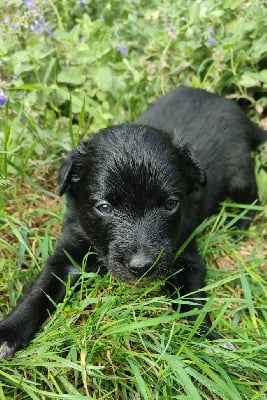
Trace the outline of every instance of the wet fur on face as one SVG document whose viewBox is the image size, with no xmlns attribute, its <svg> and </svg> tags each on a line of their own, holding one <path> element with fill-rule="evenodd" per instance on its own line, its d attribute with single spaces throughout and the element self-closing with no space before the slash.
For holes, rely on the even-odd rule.
<svg viewBox="0 0 267 400">
<path fill-rule="evenodd" d="M 161 277 L 165 278 L 171 274 L 175 254 L 180 243 L 180 231 L 183 225 L 188 194 L 197 185 L 203 185 L 206 181 L 205 173 L 194 159 L 191 150 L 180 143 L 176 145 L 172 137 L 153 128 L 134 125 L 122 125 L 104 130 L 81 143 L 66 162 L 60 172 L 61 191 L 67 191 L 67 201 L 73 218 L 77 219 L 101 261 L 116 277 L 126 280 L 135 280 L 144 275 L 151 278 Z M 101 209 L 108 206 L 108 210 Z M 158 258 L 158 262 L 153 262 Z"/>
</svg>

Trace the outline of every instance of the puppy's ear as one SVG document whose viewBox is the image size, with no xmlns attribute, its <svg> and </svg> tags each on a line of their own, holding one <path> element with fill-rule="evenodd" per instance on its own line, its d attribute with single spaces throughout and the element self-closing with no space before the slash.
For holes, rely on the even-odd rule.
<svg viewBox="0 0 267 400">
<path fill-rule="evenodd" d="M 91 135 L 86 141 L 80 142 L 76 148 L 71 151 L 59 169 L 58 176 L 59 194 L 63 195 L 71 184 L 76 185 L 74 184 L 81 180 L 81 169 L 86 159 L 87 164 L 91 156 L 92 152 L 89 147 L 89 146 L 94 136 L 95 135 Z"/>
<path fill-rule="evenodd" d="M 181 144 L 176 147 L 178 147 L 179 155 L 179 160 L 181 164 L 182 170 L 187 179 L 193 183 L 195 183 L 199 184 L 203 186 L 205 185 L 207 181 L 207 177 L 205 172 L 204 169 L 202 169 L 193 149 L 190 145 L 185 144 Z"/>
<path fill-rule="evenodd" d="M 73 159 L 72 154 L 70 154 L 63 163 L 59 169 L 58 173 L 58 177 L 59 193 L 61 197 L 65 192 L 70 183 L 71 178 L 73 170 Z"/>
</svg>

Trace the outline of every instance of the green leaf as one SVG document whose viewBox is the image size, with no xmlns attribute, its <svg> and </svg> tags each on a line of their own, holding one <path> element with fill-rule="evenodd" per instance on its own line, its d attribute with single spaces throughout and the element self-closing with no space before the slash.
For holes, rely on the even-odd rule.
<svg viewBox="0 0 267 400">
<path fill-rule="evenodd" d="M 262 169 L 258 172 L 257 181 L 259 189 L 260 196 L 263 203 L 266 203 L 267 201 L 267 174 L 266 170 Z"/>
<path fill-rule="evenodd" d="M 140 393 L 142 397 L 142 399 L 147 400 L 151 399 L 151 395 L 152 395 L 151 391 L 145 381 L 142 376 L 142 372 L 140 371 L 139 366 L 134 363 L 129 357 L 127 360 L 131 367 L 136 380 L 136 383 Z"/>
<path fill-rule="evenodd" d="M 251 76 L 251 74 L 247 73 L 245 73 L 241 76 L 240 81 L 240 85 L 248 88 L 251 87 L 260 86 L 260 80 L 255 77 Z"/>
<path fill-rule="evenodd" d="M 56 87 L 54 91 L 52 93 L 52 97 L 53 99 L 57 105 L 60 105 L 68 101 L 69 101 L 70 97 L 69 91 L 66 88 L 62 87 Z"/>
<path fill-rule="evenodd" d="M 267 83 L 267 69 L 263 70 L 258 73 L 259 79 L 261 82 L 266 83 Z"/>
<path fill-rule="evenodd" d="M 29 62 L 29 56 L 27 52 L 27 51 L 22 50 L 20 51 L 16 51 L 10 58 L 11 63 L 15 65 L 19 64 L 20 63 L 25 63 Z"/>
<path fill-rule="evenodd" d="M 77 53 L 76 60 L 77 64 L 87 64 L 92 63 L 96 61 L 104 55 L 108 53 L 110 51 L 110 47 L 109 46 L 101 45 L 101 43 L 99 47 L 94 44 L 91 45 L 89 50 L 83 50 Z"/>
<path fill-rule="evenodd" d="M 92 71 L 93 75 L 93 78 L 96 84 L 101 90 L 106 91 L 111 91 L 112 88 L 113 78 L 111 69 L 107 66 L 101 66 Z"/>
<path fill-rule="evenodd" d="M 35 68 L 35 66 L 27 63 L 20 63 L 22 64 L 15 65 L 14 68 L 14 73 L 17 75 L 19 75 L 26 72 L 33 71 Z"/>
<path fill-rule="evenodd" d="M 61 83 L 65 83 L 70 84 L 75 86 L 80 85 L 81 85 L 85 82 L 86 78 L 81 68 L 77 67 L 70 67 L 66 69 L 65 69 L 59 73 L 58 78 L 57 76 L 57 81 Z"/>
<path fill-rule="evenodd" d="M 224 0 L 222 3 L 223 8 L 225 9 L 229 9 L 233 10 L 237 8 L 237 7 L 245 1 L 241 0 Z"/>
<path fill-rule="evenodd" d="M 267 69 L 265 69 L 258 72 L 250 72 L 248 71 L 242 75 L 241 80 L 241 85 L 242 83 L 245 87 L 260 86 L 260 82 L 267 83 Z"/>
<path fill-rule="evenodd" d="M 174 362 L 170 365 L 173 370 L 175 374 L 176 373 L 179 378 L 180 382 L 188 396 L 189 399 L 200 400 L 201 400 L 201 397 L 197 387 L 194 384 L 192 380 L 186 370 L 180 363 L 180 365 Z"/>
</svg>

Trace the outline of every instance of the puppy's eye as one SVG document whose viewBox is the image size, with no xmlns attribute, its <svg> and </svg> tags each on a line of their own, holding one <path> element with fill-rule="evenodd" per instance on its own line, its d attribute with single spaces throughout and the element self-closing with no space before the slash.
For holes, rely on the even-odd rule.
<svg viewBox="0 0 267 400">
<path fill-rule="evenodd" d="M 108 203 L 102 203 L 100 204 L 95 207 L 99 213 L 100 212 L 102 214 L 111 214 L 113 210 L 112 206 Z"/>
<path fill-rule="evenodd" d="M 179 202 L 177 198 L 170 197 L 172 198 L 167 199 L 164 205 L 165 210 L 166 210 L 170 212 L 174 212 L 178 208 Z"/>
</svg>

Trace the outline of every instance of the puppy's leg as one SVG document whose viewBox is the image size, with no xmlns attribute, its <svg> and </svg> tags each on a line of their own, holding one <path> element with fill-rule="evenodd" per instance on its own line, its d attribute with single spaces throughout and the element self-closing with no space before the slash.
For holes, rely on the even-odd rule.
<svg viewBox="0 0 267 400">
<path fill-rule="evenodd" d="M 181 272 L 171 278 L 170 279 L 167 284 L 167 288 L 173 299 L 179 296 L 184 296 L 190 293 L 195 292 L 203 288 L 205 280 L 206 268 L 204 261 L 197 251 L 193 253 L 183 253 L 181 257 L 178 260 L 178 269 L 182 268 Z M 196 309 L 202 309 L 205 303 L 206 294 L 202 291 L 186 298 L 192 304 L 182 305 L 182 311 L 187 311 Z M 200 328 L 200 333 L 207 334 L 207 337 L 211 340 L 224 339 L 222 335 L 211 329 L 212 325 L 209 315 L 206 314 Z M 232 350 L 236 348 L 229 342 L 225 341 L 222 346 Z M 193 321 L 198 317 L 194 315 L 188 318 Z M 176 304 L 174 308 L 177 308 Z"/>
<path fill-rule="evenodd" d="M 13 355 L 15 351 L 25 347 L 38 329 L 48 316 L 55 308 L 55 304 L 63 300 L 65 293 L 65 284 L 70 277 L 72 285 L 77 280 L 79 275 L 77 270 L 73 266 L 69 258 L 63 249 L 65 249 L 78 264 L 81 264 L 84 256 L 88 250 L 88 243 L 80 243 L 75 249 L 73 243 L 68 243 L 61 239 L 62 246 L 57 246 L 55 253 L 48 260 L 43 270 L 37 278 L 22 297 L 14 311 L 0 322 L 0 359 L 4 359 Z"/>
</svg>

